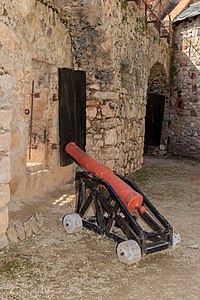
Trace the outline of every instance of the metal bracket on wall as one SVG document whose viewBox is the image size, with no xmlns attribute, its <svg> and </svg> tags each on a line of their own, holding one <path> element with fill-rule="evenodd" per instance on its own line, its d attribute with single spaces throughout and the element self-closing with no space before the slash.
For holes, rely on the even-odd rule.
<svg viewBox="0 0 200 300">
<path fill-rule="evenodd" d="M 33 119 L 33 110 L 34 102 L 34 98 L 40 98 L 40 93 L 36 93 L 34 90 L 35 86 L 34 79 L 32 82 L 32 91 L 30 95 L 31 95 L 31 109 L 29 110 L 30 109 L 25 109 L 25 114 L 30 114 L 30 118 L 29 133 L 29 159 L 31 159 L 31 152 L 32 146 L 31 148 L 32 140 L 32 135 Z"/>
</svg>

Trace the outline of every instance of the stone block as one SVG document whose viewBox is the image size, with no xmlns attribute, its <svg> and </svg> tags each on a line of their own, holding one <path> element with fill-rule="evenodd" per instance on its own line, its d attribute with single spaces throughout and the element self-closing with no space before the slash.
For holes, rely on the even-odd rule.
<svg viewBox="0 0 200 300">
<path fill-rule="evenodd" d="M 115 160 L 110 160 L 106 162 L 106 166 L 112 170 L 114 169 L 115 165 Z"/>
<path fill-rule="evenodd" d="M 1 210 L 0 211 L 0 235 L 5 234 L 8 227 L 8 208 L 7 206 L 5 207 Z"/>
<path fill-rule="evenodd" d="M 97 84 L 94 83 L 90 85 L 89 88 L 92 89 L 96 90 L 100 90 L 100 86 L 101 85 Z"/>
<path fill-rule="evenodd" d="M 0 235 L 0 249 L 2 249 L 8 246 L 8 240 L 6 235 L 5 234 L 1 234 L 3 235 Z"/>
<path fill-rule="evenodd" d="M 6 130 L 10 130 L 10 123 L 12 118 L 12 114 L 11 110 L 0 110 L 0 129 Z"/>
<path fill-rule="evenodd" d="M 3 23 L 5 22 L 1 22 L 0 25 L 0 29 L 1 43 L 5 48 L 9 49 L 9 51 L 13 52 L 15 49 L 15 35 L 13 31 L 7 26 L 5 26 L 7 25 Z"/>
<path fill-rule="evenodd" d="M 86 112 L 87 112 L 87 116 L 90 120 L 90 118 L 95 118 L 97 113 L 97 108 L 95 107 L 87 107 Z"/>
<path fill-rule="evenodd" d="M 5 93 L 1 87 L 0 89 L 0 97 L 4 97 L 5 95 Z"/>
<path fill-rule="evenodd" d="M 86 143 L 87 147 L 93 147 L 94 143 L 94 140 L 92 135 L 87 134 L 86 139 Z"/>
<path fill-rule="evenodd" d="M 35 5 L 36 0 L 20 0 L 22 1 L 17 1 L 15 2 L 14 0 L 13 5 L 14 7 L 13 11 L 14 9 L 15 14 L 19 15 L 23 17 L 26 17 L 28 15 Z"/>
<path fill-rule="evenodd" d="M 90 106 L 97 106 L 99 103 L 100 102 L 96 99 L 87 99 L 87 103 L 86 101 L 87 107 Z"/>
<path fill-rule="evenodd" d="M 98 91 L 94 93 L 94 97 L 98 99 L 105 100 L 112 100 L 117 99 L 117 93 L 115 92 L 107 91 L 109 92 L 105 91 Z"/>
<path fill-rule="evenodd" d="M 5 76 L 0 76 L 0 85 L 2 92 L 0 92 L 4 94 L 4 96 L 0 98 L 1 107 L 8 108 L 11 106 L 11 99 L 13 95 L 13 88 L 14 80 L 12 76 L 7 74 L 3 75 Z"/>
<path fill-rule="evenodd" d="M 29 222 L 29 220 L 25 222 L 24 221 L 23 228 L 24 226 L 25 237 L 28 238 L 32 235 L 32 231 L 31 222 Z"/>
<path fill-rule="evenodd" d="M 44 220 L 41 213 L 36 213 L 34 216 L 36 220 L 39 227 L 40 228 L 43 226 Z"/>
<path fill-rule="evenodd" d="M 9 183 L 10 181 L 10 158 L 8 157 L 0 157 L 0 183 Z"/>
<path fill-rule="evenodd" d="M 106 103 L 106 104 L 102 106 L 101 111 L 102 109 L 102 115 L 108 117 L 114 117 L 115 111 L 115 105 L 112 103 Z"/>
<path fill-rule="evenodd" d="M 7 232 L 7 236 L 10 242 L 15 243 L 19 242 L 18 241 L 18 237 L 16 229 L 15 230 L 14 226 L 12 226 L 8 228 Z"/>
<path fill-rule="evenodd" d="M 11 133 L 9 132 L 7 132 L 3 134 L 0 134 L 0 152 L 3 151 L 9 151 L 11 142 Z"/>
<path fill-rule="evenodd" d="M 23 226 L 20 222 L 19 224 L 17 224 L 14 226 L 17 233 L 17 235 L 18 239 L 22 241 L 23 240 L 25 239 L 25 231 Z"/>
<path fill-rule="evenodd" d="M 37 48 L 41 50 L 45 50 L 46 45 L 46 41 L 44 37 L 42 37 L 38 40 L 37 44 Z"/>
<path fill-rule="evenodd" d="M 38 232 L 40 228 L 38 223 L 34 216 L 32 216 L 28 221 L 33 233 L 34 233 L 34 234 Z"/>
<path fill-rule="evenodd" d="M 95 144 L 98 149 L 101 147 L 103 147 L 103 143 L 104 145 L 103 140 L 99 140 L 101 139 L 97 140 L 96 139 Z"/>
<path fill-rule="evenodd" d="M 4 185 L 0 185 L 0 209 L 6 206 L 10 199 L 10 188 L 8 184 L 2 184 Z"/>
<path fill-rule="evenodd" d="M 107 130 L 105 133 L 105 145 L 115 145 L 117 142 L 117 137 L 116 128 L 112 128 L 114 129 Z"/>
</svg>

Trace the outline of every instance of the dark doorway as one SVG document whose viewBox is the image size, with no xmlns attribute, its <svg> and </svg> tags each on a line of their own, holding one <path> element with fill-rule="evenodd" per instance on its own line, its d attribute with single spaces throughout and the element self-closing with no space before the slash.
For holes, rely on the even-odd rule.
<svg viewBox="0 0 200 300">
<path fill-rule="evenodd" d="M 64 149 L 67 143 L 71 142 L 75 142 L 81 149 L 85 150 L 86 140 L 86 73 L 83 71 L 75 71 L 71 69 L 65 68 L 60 68 L 59 71 L 59 125 L 60 147 L 60 165 L 64 166 L 68 165 L 73 162 L 69 155 L 66 154 Z"/>
<path fill-rule="evenodd" d="M 145 128 L 145 146 L 146 150 L 149 146 L 159 146 L 161 137 L 163 119 L 165 102 L 165 96 L 151 93 L 153 94 L 148 94 L 146 109 Z"/>
</svg>

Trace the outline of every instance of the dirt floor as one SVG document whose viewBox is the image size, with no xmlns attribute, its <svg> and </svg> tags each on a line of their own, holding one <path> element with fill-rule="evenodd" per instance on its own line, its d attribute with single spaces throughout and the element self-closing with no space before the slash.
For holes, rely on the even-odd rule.
<svg viewBox="0 0 200 300">
<path fill-rule="evenodd" d="M 144 258 L 136 265 L 125 265 L 119 262 L 116 255 L 116 246 L 112 241 L 83 229 L 80 233 L 69 235 L 64 231 L 61 222 L 63 215 L 73 211 L 73 197 L 63 186 L 37 199 L 29 199 L 29 205 L 21 205 L 21 210 L 11 214 L 15 218 L 19 218 L 31 212 L 41 212 L 44 218 L 44 225 L 40 232 L 28 240 L 20 244 L 14 245 L 7 251 L 0 252 L 0 299 L 47 299 L 58 300 L 85 299 L 129 300 L 179 299 L 183 300 L 200 299 L 200 220 L 199 216 L 200 208 L 200 165 L 196 161 L 168 157 L 164 158 L 146 157 L 144 167 L 132 175 L 133 179 L 148 196 L 154 204 L 180 234 L 182 239 L 181 246 L 173 252 L 166 252 Z"/>
</svg>

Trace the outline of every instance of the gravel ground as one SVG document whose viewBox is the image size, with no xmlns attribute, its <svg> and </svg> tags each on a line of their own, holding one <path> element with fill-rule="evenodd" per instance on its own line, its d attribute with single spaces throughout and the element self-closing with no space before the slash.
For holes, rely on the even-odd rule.
<svg viewBox="0 0 200 300">
<path fill-rule="evenodd" d="M 165 252 L 143 258 L 137 265 L 125 265 L 119 262 L 116 256 L 116 246 L 112 241 L 83 229 L 79 234 L 67 235 L 62 226 L 61 222 L 63 215 L 73 211 L 74 194 L 68 189 L 61 187 L 36 199 L 27 199 L 27 204 L 21 203 L 20 210 L 11 213 L 11 218 L 19 219 L 34 212 L 41 212 L 44 218 L 44 225 L 38 234 L 20 244 L 13 244 L 9 250 L 0 252 L 0 299 L 47 299 L 58 300 L 86 299 L 129 300 L 179 299 L 183 300 L 200 299 L 200 221 L 199 217 L 200 201 L 200 168 L 198 162 L 186 159 L 146 157 L 143 168 L 132 175 L 132 177 L 157 208 L 180 234 L 182 239 L 181 246 L 173 252 Z"/>
</svg>

